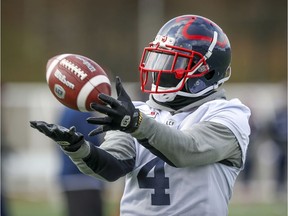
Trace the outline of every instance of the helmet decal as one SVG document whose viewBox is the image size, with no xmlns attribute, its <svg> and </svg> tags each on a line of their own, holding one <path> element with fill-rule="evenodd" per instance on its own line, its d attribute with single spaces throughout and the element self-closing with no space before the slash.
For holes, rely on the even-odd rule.
<svg viewBox="0 0 288 216">
<path fill-rule="evenodd" d="M 189 20 L 185 25 L 183 28 L 182 32 L 184 37 L 190 40 L 204 40 L 212 43 L 213 37 L 204 35 L 190 34 L 188 31 L 190 27 L 193 28 L 191 25 L 195 24 L 197 17 L 193 16 L 187 16 L 186 19 Z M 217 45 L 222 46 L 220 47 L 225 47 L 228 41 L 224 39 L 223 41 L 218 41 L 217 39 Z M 203 19 L 203 21 L 206 21 L 209 25 L 214 26 L 216 25 L 212 23 L 214 22 L 210 22 L 206 19 Z"/>
</svg>

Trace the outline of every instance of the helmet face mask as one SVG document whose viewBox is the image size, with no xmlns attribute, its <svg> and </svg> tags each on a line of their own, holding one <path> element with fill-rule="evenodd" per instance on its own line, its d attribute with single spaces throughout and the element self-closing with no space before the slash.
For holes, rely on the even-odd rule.
<svg viewBox="0 0 288 216">
<path fill-rule="evenodd" d="M 154 41 L 149 44 L 149 47 L 144 48 L 139 67 L 141 86 L 141 91 L 154 94 L 164 94 L 175 93 L 179 95 L 183 95 L 189 97 L 194 97 L 201 96 L 213 87 L 217 87 L 230 78 L 225 75 L 227 70 L 230 66 L 231 56 L 231 48 L 227 37 L 220 27 L 211 21 L 203 17 L 192 15 L 185 15 L 173 19 L 167 22 L 159 31 Z M 197 87 L 200 83 L 201 87 Z"/>
<path fill-rule="evenodd" d="M 153 93 L 170 93 L 180 91 L 184 86 L 188 78 L 190 78 L 202 76 L 209 72 L 204 56 L 200 53 L 190 50 L 183 48 L 179 49 L 178 47 L 171 46 L 167 46 L 167 48 L 163 48 L 158 45 L 150 44 L 150 47 L 145 48 L 142 56 L 139 68 L 140 68 L 141 80 L 141 88 L 144 92 Z M 151 82 L 155 87 L 154 89 L 149 88 L 149 83 L 151 86 Z"/>
</svg>

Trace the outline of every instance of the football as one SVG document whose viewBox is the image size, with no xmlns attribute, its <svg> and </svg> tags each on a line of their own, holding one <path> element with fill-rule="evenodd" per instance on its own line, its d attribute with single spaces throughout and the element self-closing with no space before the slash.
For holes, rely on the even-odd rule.
<svg viewBox="0 0 288 216">
<path fill-rule="evenodd" d="M 73 54 L 62 54 L 54 57 L 48 60 L 46 68 L 46 77 L 47 83 L 52 93 L 56 98 L 60 102 L 64 105 L 75 110 L 83 112 L 88 112 L 93 110 L 90 107 L 90 103 L 94 102 L 98 103 L 103 104 L 98 98 L 98 93 L 103 93 L 111 96 L 111 84 L 109 79 L 105 71 L 95 62 L 87 57 L 81 55 Z"/>
</svg>

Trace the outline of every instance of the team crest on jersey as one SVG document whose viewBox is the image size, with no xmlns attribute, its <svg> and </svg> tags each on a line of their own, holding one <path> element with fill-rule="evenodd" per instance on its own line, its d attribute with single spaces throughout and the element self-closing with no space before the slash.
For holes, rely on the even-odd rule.
<svg viewBox="0 0 288 216">
<path fill-rule="evenodd" d="M 151 118 L 155 118 L 157 113 L 154 111 L 148 111 L 150 112 L 145 111 L 147 112 L 143 111 L 144 114 Z"/>
</svg>

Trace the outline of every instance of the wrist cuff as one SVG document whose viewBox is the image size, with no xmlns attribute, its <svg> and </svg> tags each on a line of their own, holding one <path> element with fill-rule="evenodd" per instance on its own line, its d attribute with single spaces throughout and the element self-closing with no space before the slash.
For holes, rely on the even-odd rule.
<svg viewBox="0 0 288 216">
<path fill-rule="evenodd" d="M 82 144 L 80 146 L 76 151 L 72 151 L 65 149 L 62 147 L 63 150 L 65 154 L 66 154 L 72 158 L 75 159 L 84 158 L 88 156 L 90 152 L 90 147 L 89 142 L 83 139 L 82 141 L 81 139 Z"/>
<path fill-rule="evenodd" d="M 84 138 L 80 139 L 77 143 L 67 145 L 63 145 L 63 142 L 60 143 L 58 142 L 62 148 L 63 149 L 66 151 L 70 152 L 74 152 L 78 150 L 85 142 Z"/>
</svg>

